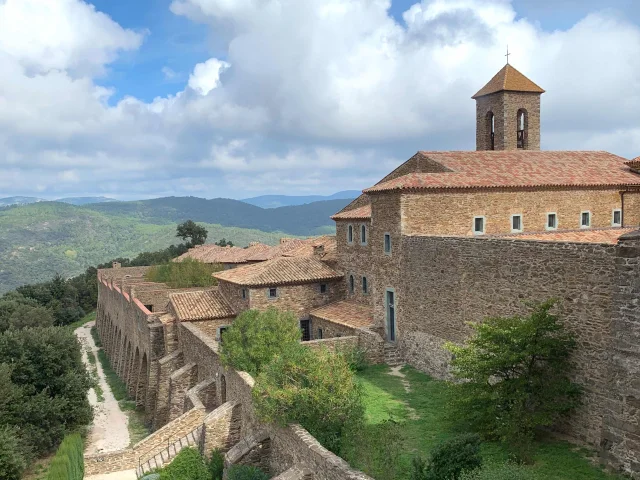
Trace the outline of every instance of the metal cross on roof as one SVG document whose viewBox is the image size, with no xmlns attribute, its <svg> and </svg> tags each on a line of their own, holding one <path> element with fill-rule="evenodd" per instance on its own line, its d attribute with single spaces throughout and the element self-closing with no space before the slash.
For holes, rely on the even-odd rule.
<svg viewBox="0 0 640 480">
<path fill-rule="evenodd" d="M 509 64 L 509 55 L 512 55 L 509 53 L 508 44 L 507 46 L 507 52 L 505 56 L 507 57 L 507 64 Z"/>
</svg>

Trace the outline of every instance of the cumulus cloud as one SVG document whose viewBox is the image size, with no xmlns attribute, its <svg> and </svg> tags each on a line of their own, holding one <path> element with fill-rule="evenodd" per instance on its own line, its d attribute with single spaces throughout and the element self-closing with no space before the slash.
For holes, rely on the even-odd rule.
<svg viewBox="0 0 640 480">
<path fill-rule="evenodd" d="M 123 52 L 136 52 L 147 34 L 124 28 L 82 0 L 0 0 L 0 195 L 37 193 L 48 195 L 93 193 L 138 197 L 173 194 L 242 197 L 261 192 L 324 192 L 368 186 L 419 149 L 466 149 L 474 147 L 475 107 L 470 97 L 503 66 L 505 45 L 511 45 L 513 64 L 548 91 L 543 97 L 543 149 L 606 149 L 629 157 L 640 154 L 640 90 L 638 86 L 640 75 L 640 28 L 610 12 L 593 12 L 566 30 L 545 31 L 540 25 L 520 17 L 508 0 L 416 0 L 397 21 L 390 13 L 390 0 L 173 0 L 171 12 L 208 26 L 225 52 L 193 66 L 185 86 L 176 86 L 175 94 L 148 102 L 125 95 L 117 104 L 109 104 L 114 92 L 109 86 L 109 66 Z M 180 82 L 177 73 L 166 66 L 162 71 L 168 81 Z"/>
</svg>

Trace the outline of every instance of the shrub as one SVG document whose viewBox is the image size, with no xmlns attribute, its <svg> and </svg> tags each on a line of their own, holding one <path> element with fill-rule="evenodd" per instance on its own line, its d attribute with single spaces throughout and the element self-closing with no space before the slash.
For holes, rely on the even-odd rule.
<svg viewBox="0 0 640 480">
<path fill-rule="evenodd" d="M 183 448 L 168 466 L 160 470 L 160 480 L 210 480 L 210 475 L 203 459 L 197 449 L 191 448 Z"/>
<path fill-rule="evenodd" d="M 268 480 L 269 476 L 257 467 L 246 465 L 234 465 L 229 468 L 228 475 L 228 480 Z"/>
<path fill-rule="evenodd" d="M 502 465 L 496 465 L 486 466 L 481 469 L 472 472 L 464 473 L 460 478 L 460 480 L 535 480 L 536 476 L 525 467 L 511 463 L 509 463 Z"/>
<path fill-rule="evenodd" d="M 282 426 L 292 423 L 299 423 L 318 439 L 321 444 L 335 453 L 339 453 L 343 434 L 349 429 L 363 421 L 363 410 L 360 387 L 344 358 L 325 350 L 313 350 L 305 348 L 294 348 L 285 351 L 264 368 L 257 378 L 252 394 L 257 415 L 264 421 L 272 422 Z"/>
<path fill-rule="evenodd" d="M 222 266 L 217 264 L 208 264 L 189 258 L 179 262 L 172 262 L 162 265 L 152 266 L 147 272 L 145 278 L 149 281 L 153 282 L 164 283 L 173 288 L 204 287 L 217 285 L 217 280 L 211 275 L 222 270 Z"/>
<path fill-rule="evenodd" d="M 83 443 L 80 434 L 72 434 L 65 437 L 57 451 L 50 465 L 49 471 L 47 476 L 47 480 L 82 480 L 84 476 Z"/>
<path fill-rule="evenodd" d="M 551 426 L 562 416 L 567 414 L 578 405 L 581 389 L 570 381 L 568 374 L 570 368 L 569 357 L 576 344 L 570 333 L 565 331 L 557 316 L 550 313 L 554 305 L 553 300 L 534 306 L 530 316 L 499 317 L 486 319 L 483 323 L 471 325 L 475 333 L 465 346 L 446 345 L 453 354 L 452 372 L 461 382 L 454 385 L 454 411 L 457 416 L 466 419 L 476 431 L 490 438 L 498 438 L 507 444 L 521 461 L 528 460 L 533 439 L 538 428 Z"/>
<path fill-rule="evenodd" d="M 265 311 L 249 310 L 242 312 L 225 332 L 221 348 L 221 359 L 224 364 L 241 371 L 246 371 L 255 377 L 277 355 L 288 349 L 303 349 L 300 344 L 301 332 L 298 320 L 293 313 L 280 311 L 274 308 L 270 308 Z"/>
<path fill-rule="evenodd" d="M 21 480 L 22 474 L 28 463 L 28 459 L 27 450 L 25 446 L 18 435 L 18 430 L 13 427 L 6 426 L 0 426 L 0 478 L 8 480 Z"/>
<path fill-rule="evenodd" d="M 458 480 L 463 472 L 470 472 L 480 467 L 482 462 L 480 455 L 480 436 L 473 434 L 465 434 L 442 443 L 435 447 L 431 453 L 429 462 L 425 464 L 421 459 L 414 459 L 412 466 L 413 470 L 411 480 Z"/>
<path fill-rule="evenodd" d="M 221 451 L 217 449 L 211 452 L 211 457 L 208 463 L 208 467 L 210 475 L 211 480 L 223 480 L 224 464 L 224 455 Z"/>
<path fill-rule="evenodd" d="M 343 356 L 345 360 L 351 369 L 355 372 L 359 372 L 364 370 L 369 364 L 366 358 L 366 350 L 358 346 L 343 348 L 336 348 L 336 353 Z"/>
</svg>

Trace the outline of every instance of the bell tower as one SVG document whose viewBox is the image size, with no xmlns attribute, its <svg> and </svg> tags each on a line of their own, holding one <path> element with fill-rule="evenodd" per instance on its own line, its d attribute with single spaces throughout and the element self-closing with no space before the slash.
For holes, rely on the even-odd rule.
<svg viewBox="0 0 640 480">
<path fill-rule="evenodd" d="M 540 105 L 541 95 L 545 91 L 513 67 L 507 63 L 489 82 L 472 97 L 476 102 L 476 150 L 540 150 Z"/>
</svg>

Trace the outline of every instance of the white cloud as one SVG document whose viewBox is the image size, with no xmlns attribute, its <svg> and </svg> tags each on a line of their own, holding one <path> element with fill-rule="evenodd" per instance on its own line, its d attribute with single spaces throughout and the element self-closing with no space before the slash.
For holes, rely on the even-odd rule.
<svg viewBox="0 0 640 480">
<path fill-rule="evenodd" d="M 605 149 L 628 156 L 640 155 L 640 56 L 640 28 L 606 12 L 593 12 L 568 30 L 545 31 L 538 25 L 518 16 L 507 0 L 423 0 L 407 9 L 400 24 L 389 14 L 390 0 L 173 0 L 172 12 L 211 26 L 211 33 L 227 51 L 194 66 L 185 88 L 171 96 L 148 102 L 126 96 L 115 105 L 107 103 L 115 91 L 96 84 L 108 84 L 109 65 L 124 51 L 136 51 L 146 35 L 126 29 L 81 0 L 0 0 L 0 194 L 32 194 L 38 185 L 49 197 L 69 192 L 140 196 L 194 193 L 205 196 L 244 196 L 244 192 L 324 192 L 368 186 L 418 149 L 474 148 L 475 109 L 471 97 L 503 64 L 506 44 L 513 51 L 512 64 L 547 90 L 543 98 L 543 148 L 576 149 Z M 164 66 L 165 79 L 178 83 L 178 73 Z"/>
<path fill-rule="evenodd" d="M 220 74 L 230 67 L 229 63 L 219 60 L 215 58 L 211 58 L 205 62 L 196 65 L 193 72 L 190 76 L 188 84 L 190 88 L 196 91 L 202 95 L 206 95 L 220 84 Z"/>
</svg>

